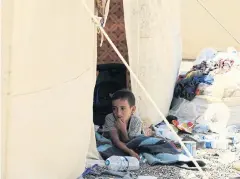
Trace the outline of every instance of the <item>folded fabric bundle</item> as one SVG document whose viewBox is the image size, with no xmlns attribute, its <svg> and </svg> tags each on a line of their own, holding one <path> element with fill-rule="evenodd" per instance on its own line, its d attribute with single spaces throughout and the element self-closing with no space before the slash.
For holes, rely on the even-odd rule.
<svg viewBox="0 0 240 179">
<path fill-rule="evenodd" d="M 198 170 L 198 169 L 192 161 L 187 161 L 189 162 L 177 162 L 176 165 L 177 166 L 181 168 L 187 169 L 190 170 Z M 200 160 L 196 160 L 196 161 L 202 169 L 206 169 L 206 163 L 204 161 Z"/>
<path fill-rule="evenodd" d="M 153 165 L 157 165 L 161 164 L 165 165 L 169 164 L 173 164 L 178 167 L 192 170 L 196 170 L 197 168 L 194 164 L 190 159 L 190 158 L 183 154 L 174 154 L 176 155 L 170 154 L 165 154 L 167 153 L 154 155 L 148 153 L 144 153 L 143 155 L 146 159 L 148 163 L 148 164 Z M 201 160 L 196 160 L 196 161 L 203 170 L 207 164 L 203 161 Z"/>
</svg>

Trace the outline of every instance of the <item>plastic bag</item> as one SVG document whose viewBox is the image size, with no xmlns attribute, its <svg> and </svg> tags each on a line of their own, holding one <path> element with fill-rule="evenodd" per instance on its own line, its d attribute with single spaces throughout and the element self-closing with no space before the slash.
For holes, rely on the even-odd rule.
<svg viewBox="0 0 240 179">
<path fill-rule="evenodd" d="M 196 124 L 208 125 L 210 130 L 217 133 L 222 133 L 226 128 L 229 118 L 230 115 L 228 107 L 222 102 L 214 103 L 210 103 L 206 100 L 202 98 L 196 97 L 191 101 L 188 101 L 184 99 L 180 98 L 179 99 L 175 99 L 173 103 L 173 107 L 169 112 L 170 115 L 173 115 L 177 117 L 179 122 L 183 123 L 186 122 L 193 122 L 191 123 L 198 125 Z"/>
<path fill-rule="evenodd" d="M 215 49 L 211 48 L 207 48 L 203 49 L 197 57 L 195 61 L 192 63 L 195 65 L 201 64 L 203 61 L 207 61 L 211 60 L 216 57 L 217 51 Z"/>
<path fill-rule="evenodd" d="M 170 140 L 174 142 L 178 142 L 178 139 L 177 138 L 171 130 L 165 125 L 162 125 L 158 127 L 154 127 L 155 133 L 157 136 L 162 137 L 166 139 Z"/>
</svg>

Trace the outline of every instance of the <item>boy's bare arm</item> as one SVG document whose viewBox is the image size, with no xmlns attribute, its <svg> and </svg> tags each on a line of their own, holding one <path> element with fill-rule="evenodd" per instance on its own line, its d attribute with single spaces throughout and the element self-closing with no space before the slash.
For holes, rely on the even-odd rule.
<svg viewBox="0 0 240 179">
<path fill-rule="evenodd" d="M 110 136 L 114 145 L 126 153 L 128 153 L 130 155 L 139 159 L 139 157 L 137 153 L 136 153 L 132 150 L 127 147 L 126 144 L 121 141 L 119 137 L 119 131 L 115 128 L 113 128 L 110 132 Z"/>
<path fill-rule="evenodd" d="M 126 124 L 120 120 L 117 120 L 115 126 L 116 124 L 116 128 L 119 132 L 121 136 L 119 137 L 123 140 L 122 141 L 126 143 L 130 141 L 128 140 L 130 140 L 128 135 L 127 128 Z"/>
</svg>

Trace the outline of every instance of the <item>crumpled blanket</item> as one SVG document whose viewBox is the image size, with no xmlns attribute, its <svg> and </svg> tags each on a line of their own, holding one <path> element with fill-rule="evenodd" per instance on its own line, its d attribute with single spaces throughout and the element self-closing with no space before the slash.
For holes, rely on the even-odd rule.
<svg viewBox="0 0 240 179">
<path fill-rule="evenodd" d="M 208 75 L 209 73 L 209 72 L 213 71 L 219 67 L 220 66 L 216 63 L 218 62 L 211 61 L 205 62 L 207 61 L 203 61 L 203 62 L 200 63 L 202 64 L 194 65 L 192 68 L 192 70 L 196 71 L 197 70 L 201 71 L 204 75 Z"/>
<path fill-rule="evenodd" d="M 213 85 L 212 84 L 214 81 L 213 77 L 210 75 L 204 75 L 200 73 L 199 74 L 195 72 L 196 73 L 191 72 L 192 75 L 188 75 L 183 79 L 179 80 L 176 85 L 174 91 L 174 97 L 180 97 L 186 99 L 190 101 L 193 100 L 196 95 L 196 91 L 198 86 L 200 83 L 204 83 L 209 85 Z"/>
<path fill-rule="evenodd" d="M 182 150 L 178 149 L 177 148 L 174 144 L 167 141 L 166 140 L 154 137 L 147 137 L 142 135 L 135 138 L 126 144 L 129 148 L 135 151 L 139 154 L 143 154 L 146 158 L 148 162 L 150 165 L 161 164 L 170 164 L 175 163 L 181 161 L 189 161 L 190 159 L 182 153 Z M 129 155 L 125 153 L 116 147 L 112 144 L 111 140 L 108 139 L 96 132 L 97 149 L 103 159 L 106 159 L 114 155 L 119 156 L 126 156 Z"/>
<path fill-rule="evenodd" d="M 180 167 L 193 170 L 197 168 L 195 166 L 192 162 L 190 158 L 182 153 L 182 150 L 177 149 L 175 145 L 163 139 L 153 137 L 149 137 L 142 135 L 140 135 L 132 140 L 128 143 L 126 145 L 130 148 L 137 152 L 138 154 L 142 154 L 149 164 L 152 165 L 165 164 L 163 165 L 169 164 L 173 164 L 179 167 Z M 113 146 L 112 142 L 108 139 L 96 132 L 97 149 L 103 159 L 106 159 L 114 155 L 117 156 L 126 156 L 129 155 L 125 153 L 119 149 Z M 202 168 L 206 165 L 203 161 L 197 160 L 197 162 Z"/>
<path fill-rule="evenodd" d="M 199 64 L 193 66 L 191 70 L 185 75 L 180 75 L 178 80 L 175 86 L 174 93 L 174 97 L 178 98 L 179 97 L 183 98 L 190 101 L 194 99 L 196 95 L 203 93 L 198 90 L 199 84 L 203 84 L 212 85 L 214 81 L 214 76 L 217 74 L 221 74 L 229 72 L 234 64 L 234 60 L 230 58 L 221 58 L 217 60 L 213 60 L 203 61 Z"/>
</svg>

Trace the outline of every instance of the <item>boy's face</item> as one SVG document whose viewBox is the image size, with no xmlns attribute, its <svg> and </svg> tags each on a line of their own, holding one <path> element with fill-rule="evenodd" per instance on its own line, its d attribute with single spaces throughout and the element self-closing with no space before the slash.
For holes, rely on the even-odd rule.
<svg viewBox="0 0 240 179">
<path fill-rule="evenodd" d="M 130 106 L 128 100 L 126 99 L 117 99 L 112 102 L 112 107 L 113 113 L 115 117 L 118 120 L 122 120 L 120 121 L 126 122 L 130 119 L 131 115 L 135 112 L 136 108 L 135 106 Z"/>
</svg>

